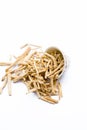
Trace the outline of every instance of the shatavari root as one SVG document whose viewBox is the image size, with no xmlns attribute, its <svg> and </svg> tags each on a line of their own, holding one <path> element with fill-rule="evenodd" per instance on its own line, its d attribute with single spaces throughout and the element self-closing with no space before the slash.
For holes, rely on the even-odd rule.
<svg viewBox="0 0 87 130">
<path fill-rule="evenodd" d="M 3 82 L 2 86 L 0 88 L 0 92 L 1 94 L 3 90 L 7 85 L 8 87 L 8 94 L 11 95 L 12 95 L 12 91 L 11 82 L 16 82 L 20 81 L 24 83 L 26 85 L 28 92 L 28 93 L 33 92 L 37 94 L 38 98 L 39 98 L 45 101 L 53 104 L 58 103 L 62 96 L 62 91 L 61 86 L 59 80 L 60 75 L 62 72 L 64 68 L 64 59 L 65 58 L 61 57 L 61 54 L 59 50 L 56 54 L 54 49 L 54 53 L 44 52 L 42 51 L 41 47 L 32 45 L 25 44 L 25 45 L 20 48 L 26 48 L 24 52 L 24 53 L 19 56 L 15 58 L 15 61 L 11 63 L 12 62 L 8 63 L 4 62 L 0 62 L 0 66 L 7 66 L 7 68 L 5 70 L 5 74 L 2 78 L 2 82 Z M 53 96 L 57 96 L 57 99 L 53 99 Z"/>
</svg>

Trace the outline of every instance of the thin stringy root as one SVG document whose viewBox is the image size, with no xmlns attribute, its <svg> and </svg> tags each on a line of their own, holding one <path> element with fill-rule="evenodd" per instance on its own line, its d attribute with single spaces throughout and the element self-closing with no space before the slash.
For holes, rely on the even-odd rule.
<svg viewBox="0 0 87 130">
<path fill-rule="evenodd" d="M 46 53 L 48 52 L 43 52 L 39 46 L 29 45 L 25 45 L 20 48 L 25 48 L 26 46 L 26 49 L 23 54 L 19 55 L 21 56 L 16 57 L 14 62 L 12 63 L 1 62 L 0 65 L 1 66 L 8 66 L 5 71 L 5 75 L 2 78 L 3 84 L 0 88 L 0 92 L 1 94 L 3 90 L 8 84 L 8 94 L 11 95 L 12 95 L 11 86 L 11 82 L 16 82 L 20 81 L 24 83 L 26 85 L 28 92 L 28 93 L 32 92 L 36 93 L 39 98 L 45 101 L 53 104 L 58 103 L 62 96 L 62 91 L 61 86 L 59 82 L 59 77 L 62 72 L 64 68 L 64 60 L 61 56 L 59 52 L 54 54 Z M 52 96 L 56 96 L 58 97 L 57 100 L 53 99 Z M 38 50 L 39 47 L 39 52 Z"/>
</svg>

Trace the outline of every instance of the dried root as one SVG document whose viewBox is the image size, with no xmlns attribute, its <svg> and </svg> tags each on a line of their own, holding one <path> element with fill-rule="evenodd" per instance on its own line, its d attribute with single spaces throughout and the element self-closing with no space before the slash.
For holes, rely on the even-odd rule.
<svg viewBox="0 0 87 130">
<path fill-rule="evenodd" d="M 41 47 L 37 46 L 36 45 L 34 49 L 33 50 L 31 45 L 29 45 L 25 44 L 25 45 L 20 48 L 27 48 L 23 54 L 15 58 L 15 61 L 12 63 L 1 62 L 0 65 L 8 66 L 5 71 L 5 77 L 4 75 L 2 79 L 3 83 L 3 84 L 0 88 L 0 93 L 2 93 L 2 91 L 8 84 L 8 91 L 9 95 L 12 95 L 11 87 L 11 83 L 12 81 L 15 82 L 21 81 L 22 82 L 25 84 L 28 90 L 28 93 L 32 92 L 36 93 L 39 98 L 45 101 L 53 104 L 58 103 L 58 102 L 62 96 L 62 91 L 61 86 L 58 80 L 59 80 L 59 76 L 62 71 L 63 71 L 64 67 L 64 59 L 62 58 L 61 57 L 60 53 L 51 54 L 46 52 L 38 51 L 36 50 Z M 58 100 L 53 99 L 52 96 L 57 96 L 60 98 L 57 98 Z M 35 48 L 35 52 L 34 50 Z"/>
</svg>

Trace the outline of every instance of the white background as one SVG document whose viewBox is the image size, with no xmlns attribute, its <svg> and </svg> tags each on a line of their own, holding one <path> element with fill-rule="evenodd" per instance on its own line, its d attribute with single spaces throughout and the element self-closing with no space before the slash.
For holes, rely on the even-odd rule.
<svg viewBox="0 0 87 130">
<path fill-rule="evenodd" d="M 67 69 L 62 78 L 61 81 L 63 92 L 63 97 L 59 103 L 60 104 L 52 105 L 40 100 L 34 94 L 26 95 L 26 87 L 20 83 L 12 85 L 12 96 L 9 97 L 6 88 L 0 96 L 0 130 L 30 130 L 28 129 L 35 130 L 46 130 L 50 129 L 61 130 L 87 130 L 87 57 L 86 59 L 87 53 L 87 46 L 86 48 L 87 40 L 87 5 L 86 0 L 0 0 L 0 61 L 8 60 L 9 54 L 17 54 L 20 46 L 26 43 L 30 43 L 40 45 L 45 48 L 52 46 L 56 46 L 62 50 L 67 57 L 69 63 Z M 0 66 L 0 77 L 2 77 L 3 72 Z"/>
</svg>

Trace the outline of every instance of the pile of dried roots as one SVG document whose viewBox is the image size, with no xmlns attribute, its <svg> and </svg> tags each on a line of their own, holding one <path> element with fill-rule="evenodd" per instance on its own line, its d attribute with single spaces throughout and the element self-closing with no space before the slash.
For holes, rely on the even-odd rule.
<svg viewBox="0 0 87 130">
<path fill-rule="evenodd" d="M 27 88 L 29 93 L 31 92 L 35 92 L 39 98 L 50 103 L 54 103 L 53 104 L 58 102 L 62 96 L 62 92 L 61 87 L 59 80 L 60 75 L 62 72 L 64 68 L 64 59 L 61 55 L 60 51 L 52 51 L 52 53 L 48 52 L 49 51 L 44 52 L 37 46 L 33 47 L 31 46 L 33 45 L 26 45 L 26 48 L 25 46 L 21 47 L 25 49 L 24 53 L 17 57 L 15 57 L 15 61 L 11 63 L 7 63 L 1 62 L 0 65 L 6 65 L 7 67 L 5 71 L 5 75 L 2 78 L 3 84 L 0 88 L 0 93 L 2 93 L 2 91 L 7 85 L 8 87 L 8 92 L 10 96 L 12 93 L 11 82 L 16 82 L 20 81 L 24 83 L 25 84 Z M 53 96 L 57 96 L 59 98 L 55 99 L 53 98 Z M 39 50 L 37 49 L 39 48 Z"/>
</svg>

